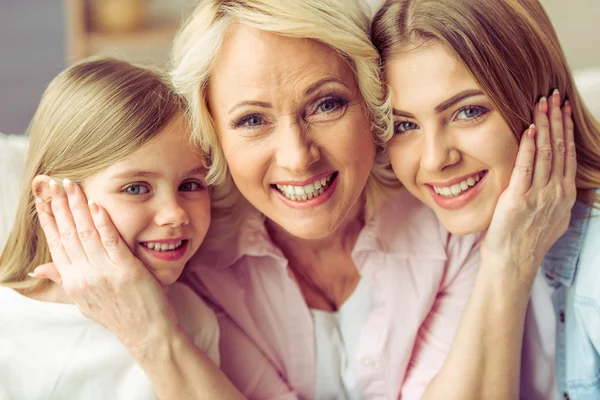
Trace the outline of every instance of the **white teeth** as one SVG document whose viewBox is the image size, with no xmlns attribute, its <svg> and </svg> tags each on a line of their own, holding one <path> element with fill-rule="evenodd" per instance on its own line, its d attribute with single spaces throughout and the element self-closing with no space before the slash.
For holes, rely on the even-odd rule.
<svg viewBox="0 0 600 400">
<path fill-rule="evenodd" d="M 322 178 L 313 182 L 303 186 L 285 185 L 277 184 L 275 185 L 282 193 L 287 198 L 291 200 L 298 201 L 305 201 L 313 198 L 318 196 L 323 193 L 328 187 L 334 174 Z"/>
<path fill-rule="evenodd" d="M 447 187 L 441 187 L 433 186 L 434 191 L 438 194 L 447 197 L 453 197 L 467 190 L 474 185 L 482 178 L 482 174 L 477 174 L 477 175 L 470 177 L 463 181 L 457 184 Z"/>
<path fill-rule="evenodd" d="M 142 244 L 146 247 L 152 250 L 157 251 L 163 252 L 164 251 L 171 251 L 181 247 L 183 241 L 177 241 L 177 242 L 169 244 L 164 244 L 151 242 L 143 243 Z"/>
</svg>

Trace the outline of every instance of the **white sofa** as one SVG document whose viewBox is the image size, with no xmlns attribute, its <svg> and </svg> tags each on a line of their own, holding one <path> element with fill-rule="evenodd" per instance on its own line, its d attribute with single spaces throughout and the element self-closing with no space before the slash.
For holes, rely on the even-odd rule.
<svg viewBox="0 0 600 400">
<path fill-rule="evenodd" d="M 10 135 L 5 135 L 0 133 L 0 249 L 3 247 L 14 218 L 20 187 L 22 183 L 22 176 L 24 164 L 24 159 L 26 151 L 26 138 L 22 136 Z M 580 91 L 587 105 L 595 116 L 600 120 L 600 67 L 598 68 L 579 71 L 575 74 L 576 81 Z"/>
</svg>

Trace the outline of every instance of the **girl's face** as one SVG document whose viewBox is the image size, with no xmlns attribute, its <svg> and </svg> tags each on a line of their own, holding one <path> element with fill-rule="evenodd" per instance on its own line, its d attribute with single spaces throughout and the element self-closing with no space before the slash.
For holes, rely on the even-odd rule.
<svg viewBox="0 0 600 400">
<path fill-rule="evenodd" d="M 169 285 L 179 277 L 186 263 L 196 251 L 206 235 L 210 221 L 210 198 L 205 183 L 205 171 L 200 154 L 189 145 L 189 131 L 182 121 L 172 123 L 163 130 L 156 139 L 134 153 L 128 158 L 84 180 L 81 185 L 87 198 L 95 202 L 106 210 L 115 226 L 134 255 L 139 258 L 163 285 Z"/>
<path fill-rule="evenodd" d="M 453 57 L 441 44 L 434 43 L 398 54 L 386 64 L 386 79 L 392 90 L 392 97 L 395 135 L 388 146 L 393 169 L 398 178 L 411 193 L 434 210 L 437 216 L 450 232 L 461 235 L 485 230 L 489 226 L 497 201 L 509 182 L 518 149 L 518 143 L 509 126 L 463 64 Z"/>
<path fill-rule="evenodd" d="M 372 167 L 375 149 L 370 120 L 352 69 L 334 50 L 313 40 L 286 37 L 239 25 L 233 28 L 225 39 L 213 72 L 208 96 L 210 109 L 231 175 L 243 196 L 268 218 L 294 236 L 309 239 L 323 238 L 334 233 L 359 206 L 359 201 Z"/>
</svg>

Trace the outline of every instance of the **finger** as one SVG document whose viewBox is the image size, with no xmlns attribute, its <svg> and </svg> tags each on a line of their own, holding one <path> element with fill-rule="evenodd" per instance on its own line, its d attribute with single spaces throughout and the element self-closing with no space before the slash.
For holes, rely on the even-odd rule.
<svg viewBox="0 0 600 400">
<path fill-rule="evenodd" d="M 535 142 L 535 134 L 536 129 L 534 125 L 531 125 L 522 136 L 514 167 L 509 184 L 509 189 L 515 194 L 519 196 L 525 194 L 531 188 L 536 153 Z"/>
<path fill-rule="evenodd" d="M 80 243 L 70 207 L 66 196 L 55 181 L 51 180 L 49 184 L 52 197 L 51 205 L 62 244 L 70 259 L 75 264 L 88 262 L 87 257 Z"/>
<path fill-rule="evenodd" d="M 47 243 L 52 259 L 57 265 L 58 269 L 69 268 L 71 262 L 61 242 L 59 231 L 54 218 L 50 211 L 50 205 L 45 201 L 38 197 L 35 202 L 36 209 L 41 227 L 45 235 Z"/>
<path fill-rule="evenodd" d="M 534 119 L 536 128 L 536 132 L 535 136 L 536 140 L 536 151 L 533 180 L 532 186 L 535 187 L 541 188 L 545 187 L 548 183 L 552 167 L 552 152 L 549 121 L 547 116 L 548 106 L 548 101 L 543 97 L 535 108 L 534 115 Z"/>
<path fill-rule="evenodd" d="M 43 264 L 35 268 L 33 272 L 28 274 L 28 275 L 37 279 L 47 279 L 51 280 L 57 284 L 62 286 L 62 281 L 61 276 L 59 271 L 54 263 L 46 263 L 48 264 Z"/>
<path fill-rule="evenodd" d="M 577 166 L 576 147 L 574 139 L 574 123 L 572 119 L 572 105 L 566 100 L 563 112 L 563 128 L 565 132 L 565 168 L 564 175 L 570 182 L 574 184 L 576 176 Z"/>
<path fill-rule="evenodd" d="M 69 180 L 65 178 L 64 183 L 65 190 L 79 240 L 88 260 L 94 265 L 99 265 L 107 260 L 108 256 L 104 247 L 102 244 L 100 236 L 94 224 L 89 207 L 84 194 L 80 187 Z"/>
<path fill-rule="evenodd" d="M 551 176 L 563 179 L 564 174 L 565 154 L 565 139 L 564 135 L 562 111 L 560 106 L 561 102 L 560 95 L 558 90 L 554 90 L 554 91 L 550 98 L 549 107 L 549 114 L 552 150 L 552 169 Z"/>
<path fill-rule="evenodd" d="M 89 206 L 95 226 L 100 235 L 101 241 L 111 261 L 115 264 L 119 266 L 130 263 L 135 259 L 129 248 L 123 240 L 104 209 L 103 209 L 93 202 L 90 202 Z"/>
</svg>

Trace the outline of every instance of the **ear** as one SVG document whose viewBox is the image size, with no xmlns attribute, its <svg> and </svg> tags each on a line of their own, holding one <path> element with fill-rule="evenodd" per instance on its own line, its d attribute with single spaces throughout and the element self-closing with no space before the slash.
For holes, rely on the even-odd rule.
<svg viewBox="0 0 600 400">
<path fill-rule="evenodd" d="M 47 175 L 38 175 L 33 179 L 31 188 L 34 197 L 38 197 L 44 199 L 48 199 L 51 197 L 49 187 L 49 183 L 52 178 Z"/>
</svg>

